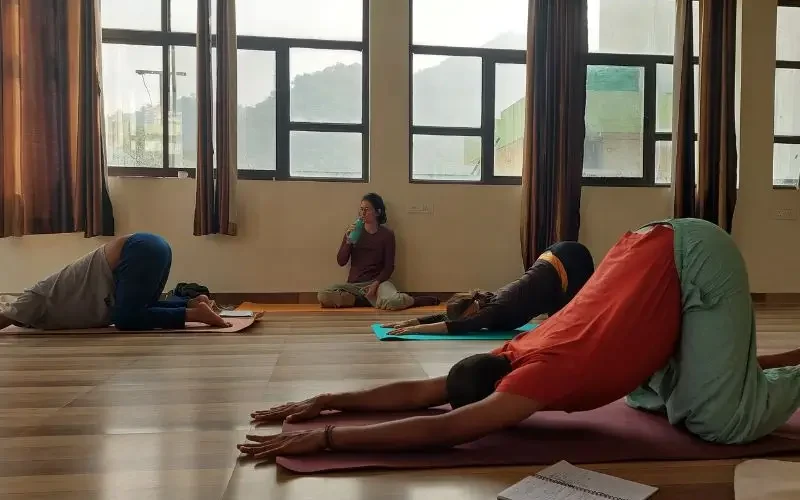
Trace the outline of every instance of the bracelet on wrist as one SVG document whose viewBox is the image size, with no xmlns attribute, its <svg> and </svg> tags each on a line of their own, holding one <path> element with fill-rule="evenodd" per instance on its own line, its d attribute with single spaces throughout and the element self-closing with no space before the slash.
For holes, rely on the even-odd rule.
<svg viewBox="0 0 800 500">
<path fill-rule="evenodd" d="M 332 434 L 335 427 L 334 425 L 326 425 L 324 432 L 324 445 L 325 449 L 333 451 L 334 447 L 332 439 Z"/>
</svg>

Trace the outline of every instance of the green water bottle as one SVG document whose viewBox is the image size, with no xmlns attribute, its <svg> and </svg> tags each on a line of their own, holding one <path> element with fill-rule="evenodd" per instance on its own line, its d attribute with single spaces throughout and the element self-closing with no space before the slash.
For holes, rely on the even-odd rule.
<svg viewBox="0 0 800 500">
<path fill-rule="evenodd" d="M 348 240 L 352 245 L 356 243 L 360 237 L 362 233 L 364 225 L 364 221 L 359 217 L 355 221 L 353 230 L 349 233 Z"/>
</svg>

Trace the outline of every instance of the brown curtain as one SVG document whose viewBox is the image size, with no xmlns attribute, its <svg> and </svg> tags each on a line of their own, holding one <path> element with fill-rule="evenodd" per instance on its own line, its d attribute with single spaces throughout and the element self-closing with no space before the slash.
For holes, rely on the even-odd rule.
<svg viewBox="0 0 800 500">
<path fill-rule="evenodd" d="M 198 140 L 197 183 L 194 230 L 195 235 L 221 234 L 236 235 L 237 231 L 235 204 L 237 173 L 237 118 L 236 79 L 237 65 L 235 15 L 235 0 L 217 0 L 217 34 L 216 39 L 217 61 L 216 117 L 213 116 L 210 20 L 210 9 L 209 0 L 198 0 L 197 59 Z M 214 118 L 216 122 L 216 162 L 213 141 Z"/>
<path fill-rule="evenodd" d="M 588 50 L 587 1 L 583 0 L 530 0 L 528 18 L 527 70 L 525 134 L 522 180 L 521 242 L 523 262 L 527 269 L 549 245 L 558 241 L 578 239 L 580 223 L 580 206 L 585 128 L 584 117 L 586 94 L 586 55 Z"/>
<path fill-rule="evenodd" d="M 2 237 L 83 231 L 86 237 L 114 234 L 114 217 L 106 183 L 102 100 L 100 92 L 99 0 L 0 0 L 0 87 L 0 192 L 2 196 L 0 207 L 0 233 Z"/>
<path fill-rule="evenodd" d="M 693 47 L 693 0 L 676 0 L 676 11 L 675 50 L 673 69 L 673 102 L 672 145 L 673 157 L 672 169 L 673 213 L 676 218 L 694 217 L 696 202 L 695 155 L 695 122 Z"/>
<path fill-rule="evenodd" d="M 699 81 L 699 103 L 694 103 L 694 80 L 692 58 L 692 0 L 679 0 L 677 7 L 674 86 L 673 151 L 673 174 L 674 216 L 699 218 L 711 221 L 731 233 L 734 210 L 737 199 L 737 155 L 735 129 L 735 100 L 736 0 L 699 0 L 700 34 Z M 694 127 L 694 108 L 697 104 L 699 110 L 697 179 L 695 178 Z"/>
<path fill-rule="evenodd" d="M 736 0 L 700 0 L 700 81 L 699 162 L 699 175 L 697 186 L 696 217 L 714 222 L 730 233 L 737 199 L 737 153 L 735 129 L 735 96 L 736 12 Z"/>
</svg>

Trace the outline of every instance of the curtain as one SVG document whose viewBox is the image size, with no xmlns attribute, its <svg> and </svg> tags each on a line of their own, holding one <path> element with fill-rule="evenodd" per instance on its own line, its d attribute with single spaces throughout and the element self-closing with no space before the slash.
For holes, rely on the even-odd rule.
<svg viewBox="0 0 800 500">
<path fill-rule="evenodd" d="M 521 242 L 523 262 L 526 268 L 531 266 L 538 256 L 550 245 L 558 241 L 578 239 L 580 223 L 580 206 L 585 128 L 584 117 L 586 94 L 586 56 L 588 49 L 587 0 L 529 0 L 528 25 L 525 130 L 522 182 Z"/>
<path fill-rule="evenodd" d="M 198 0 L 197 59 L 198 140 L 197 169 L 197 183 L 194 230 L 196 236 L 212 234 L 236 235 L 237 231 L 235 204 L 237 173 L 237 107 L 236 90 L 237 54 L 235 18 L 235 0 L 217 0 L 217 25 L 216 48 L 217 60 L 216 117 L 213 112 L 211 56 L 210 11 L 209 0 Z M 214 149 L 214 127 L 216 123 L 216 156 Z"/>
<path fill-rule="evenodd" d="M 100 89 L 99 0 L 0 0 L 0 153 L 0 236 L 5 237 L 32 234 L 62 233 L 83 231 L 86 237 L 114 234 L 113 210 L 108 192 L 103 137 L 103 110 Z"/>
<path fill-rule="evenodd" d="M 694 217 L 696 200 L 695 157 L 695 122 L 693 47 L 693 0 L 676 0 L 676 11 L 675 45 L 673 71 L 673 98 L 672 149 L 673 153 L 672 166 L 673 214 L 676 218 Z"/>
<path fill-rule="evenodd" d="M 735 99 L 736 0 L 699 0 L 700 34 L 699 81 L 699 102 L 695 104 L 693 95 L 694 85 L 692 58 L 692 0 L 679 0 L 677 7 L 674 85 L 673 124 L 673 195 L 675 217 L 693 217 L 708 220 L 731 232 L 734 212 L 737 199 L 737 155 L 735 129 Z M 698 161 L 696 179 L 694 160 L 694 105 L 699 106 Z"/>
<path fill-rule="evenodd" d="M 736 0 L 702 0 L 700 4 L 700 79 L 699 166 L 699 173 L 697 187 L 696 217 L 712 221 L 730 233 L 737 199 L 737 168 L 738 164 L 735 129 L 735 68 L 736 46 Z"/>
</svg>

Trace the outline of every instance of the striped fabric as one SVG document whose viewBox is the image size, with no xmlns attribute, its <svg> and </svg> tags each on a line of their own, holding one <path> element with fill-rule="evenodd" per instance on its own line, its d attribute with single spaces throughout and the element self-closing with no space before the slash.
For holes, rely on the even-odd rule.
<svg viewBox="0 0 800 500">
<path fill-rule="evenodd" d="M 679 98 L 674 100 L 673 125 L 673 188 L 674 214 L 676 218 L 692 217 L 706 220 L 715 223 L 730 233 L 737 199 L 737 152 L 735 130 L 735 96 L 736 0 L 703 0 L 699 2 L 700 12 L 699 103 L 694 103 L 694 83 L 692 57 L 692 0 L 679 0 L 677 6 L 674 93 Z M 698 140 L 698 176 L 695 180 L 694 151 L 694 105 L 699 106 L 700 116 Z"/>
<path fill-rule="evenodd" d="M 700 5 L 700 82 L 699 165 L 698 193 L 696 217 L 713 222 L 730 233 L 737 199 L 737 153 L 735 125 L 735 77 L 737 0 L 701 0 Z"/>
<path fill-rule="evenodd" d="M 580 206 L 585 128 L 584 117 L 586 94 L 586 57 L 588 45 L 587 0 L 529 0 L 525 134 L 522 180 L 521 242 L 523 262 L 526 269 L 533 265 L 539 255 L 557 241 L 577 241 L 580 223 Z"/>
<path fill-rule="evenodd" d="M 101 87 L 99 0 L 72 1 L 56 0 L 0 0 L 0 149 L 0 237 L 83 231 L 86 237 L 114 234 L 114 218 L 106 180 Z"/>
<path fill-rule="evenodd" d="M 694 121 L 695 117 L 693 54 L 693 0 L 676 0 L 675 54 L 673 68 L 673 95 L 677 97 L 673 99 L 672 148 L 673 153 L 672 164 L 673 215 L 677 218 L 694 217 L 696 202 L 696 198 Z"/>
<path fill-rule="evenodd" d="M 198 112 L 197 182 L 194 231 L 196 236 L 214 234 L 237 235 L 235 204 L 237 173 L 236 147 L 237 143 L 237 125 L 236 74 L 237 68 L 235 10 L 235 0 L 217 0 L 217 56 L 216 161 L 214 151 L 214 124 L 212 90 L 210 16 L 210 0 L 198 0 L 197 53 L 197 90 Z"/>
</svg>

